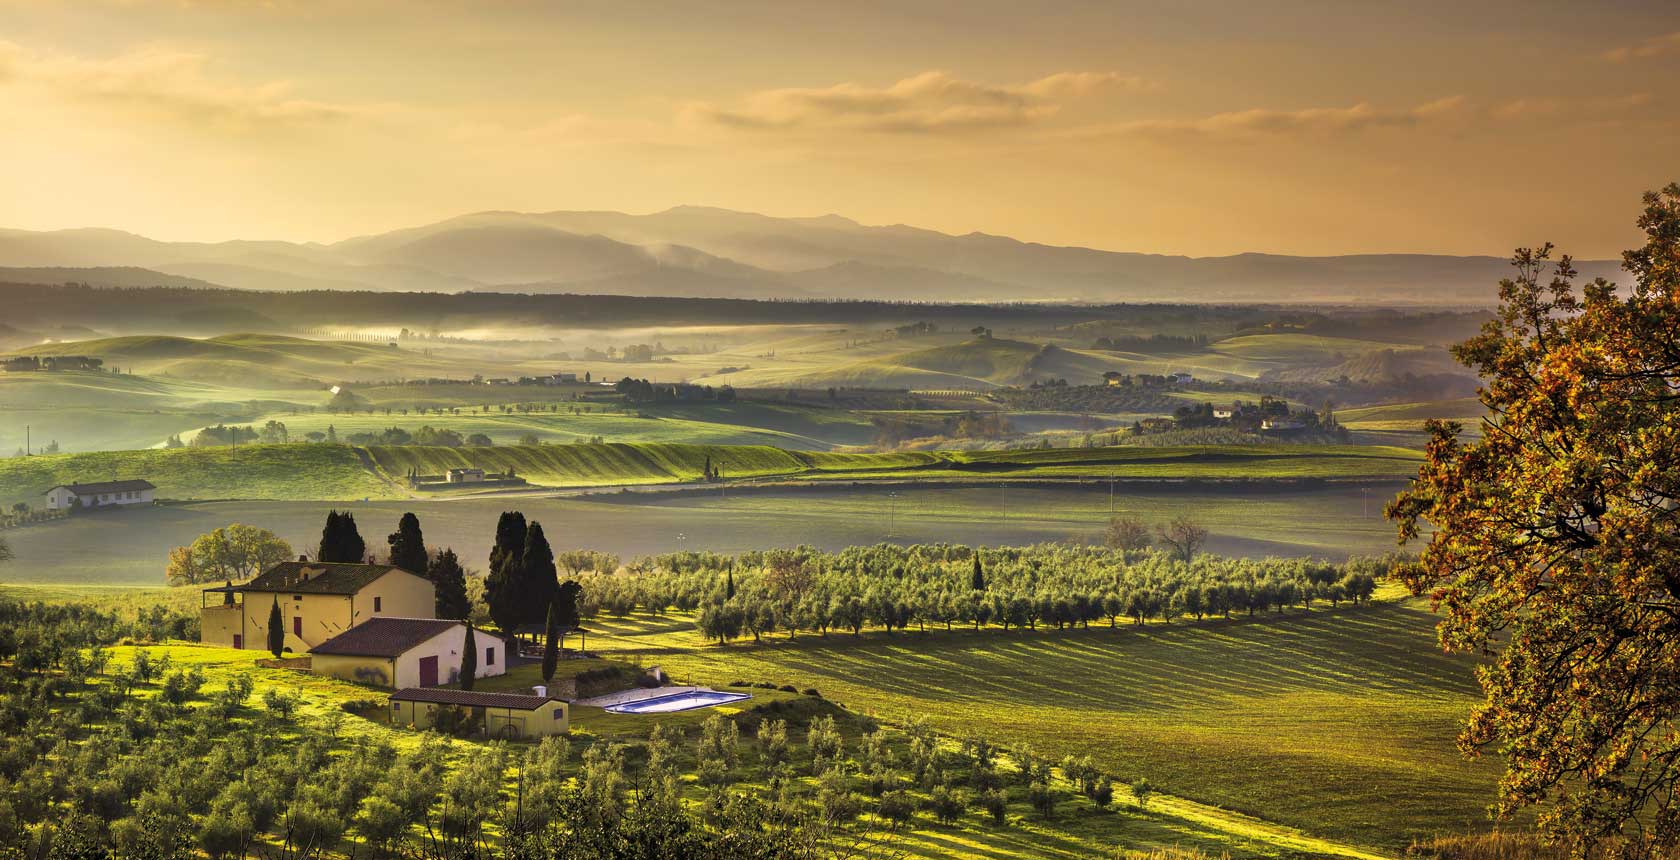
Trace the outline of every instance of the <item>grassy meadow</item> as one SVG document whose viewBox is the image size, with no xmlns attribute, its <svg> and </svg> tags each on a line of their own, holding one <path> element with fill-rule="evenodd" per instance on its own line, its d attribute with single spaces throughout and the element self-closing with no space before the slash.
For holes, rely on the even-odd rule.
<svg viewBox="0 0 1680 860">
<path fill-rule="evenodd" d="M 1063 753 L 1086 754 L 1126 780 L 1142 775 L 1177 797 L 1384 853 L 1397 852 L 1416 836 L 1481 828 L 1497 774 L 1491 762 L 1465 762 L 1452 741 L 1477 694 L 1469 661 L 1438 654 L 1429 613 L 1408 601 L 1355 609 L 1290 613 L 1287 618 L 1063 631 L 879 633 L 767 638 L 762 644 L 704 645 L 685 617 L 592 620 L 591 648 L 660 665 L 686 679 L 719 685 L 737 679 L 815 686 L 831 699 L 880 719 L 898 723 L 923 714 L 944 733 L 982 735 Z"/>
<path fill-rule="evenodd" d="M 607 443 L 469 448 L 294 443 L 280 445 L 116 451 L 0 459 L 0 503 L 43 504 L 42 493 L 57 484 L 143 477 L 158 486 L 158 499 L 288 499 L 338 501 L 415 496 L 402 482 L 411 470 L 436 476 L 449 468 L 474 466 L 497 472 L 512 471 L 538 487 L 591 487 L 692 482 L 700 479 L 708 461 L 729 480 L 861 481 L 882 479 L 946 483 L 1006 480 L 1086 479 L 1255 481 L 1276 479 L 1397 480 L 1415 474 L 1419 452 L 1396 447 L 1291 445 L 1072 448 L 1013 451 L 863 453 L 808 452 L 765 446 L 725 446 L 679 443 Z"/>
<path fill-rule="evenodd" d="M 379 548 L 404 512 L 416 512 L 431 545 L 454 547 L 468 567 L 483 572 L 499 513 L 516 509 L 543 523 L 556 547 L 597 549 L 624 557 L 689 549 L 735 552 L 805 543 L 832 550 L 880 542 L 994 545 L 1097 539 L 1112 510 L 1156 525 L 1185 514 L 1210 528 L 1209 551 L 1241 557 L 1306 556 L 1339 559 L 1355 554 L 1381 554 L 1394 549 L 1394 528 L 1380 517 L 1381 504 L 1397 490 L 1397 484 L 1216 487 L 1118 483 L 1112 497 L 1103 486 L 1017 487 L 958 485 L 887 487 L 832 485 L 742 491 L 721 487 L 693 493 L 615 492 L 565 497 L 493 497 L 355 502 L 285 501 L 192 502 L 92 514 L 5 531 L 18 559 L 0 568 L 0 582 L 160 586 L 169 550 L 233 521 L 271 529 L 301 552 L 314 548 L 328 507 L 352 511 L 369 546 Z"/>
</svg>

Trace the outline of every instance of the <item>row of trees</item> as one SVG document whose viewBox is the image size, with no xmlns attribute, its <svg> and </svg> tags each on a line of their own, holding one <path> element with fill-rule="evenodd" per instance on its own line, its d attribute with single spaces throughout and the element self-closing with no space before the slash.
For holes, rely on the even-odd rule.
<svg viewBox="0 0 1680 860">
<path fill-rule="evenodd" d="M 593 560 L 578 579 L 583 588 L 582 618 L 602 612 L 621 616 L 635 610 L 698 612 L 696 626 L 707 639 L 723 642 L 746 635 L 852 632 L 874 627 L 888 633 L 913 627 L 1036 628 L 1164 621 L 1312 608 L 1315 603 L 1367 602 L 1394 559 L 1354 559 L 1342 565 L 1308 560 L 1249 560 L 1150 550 L 1123 552 L 1100 547 L 1053 544 L 987 549 L 945 544 L 899 546 L 882 544 L 830 553 L 806 546 L 729 556 L 708 552 L 682 552 L 637 559 L 615 573 L 609 557 Z"/>
</svg>

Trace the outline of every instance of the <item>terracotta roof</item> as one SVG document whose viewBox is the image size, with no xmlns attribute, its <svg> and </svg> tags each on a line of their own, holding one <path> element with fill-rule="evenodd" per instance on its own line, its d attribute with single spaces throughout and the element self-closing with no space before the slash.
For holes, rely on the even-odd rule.
<svg viewBox="0 0 1680 860">
<path fill-rule="evenodd" d="M 56 486 L 50 489 L 66 488 L 77 495 L 85 495 L 105 493 L 150 490 L 156 490 L 155 485 L 145 480 L 135 479 L 103 482 L 63 485 Z"/>
<path fill-rule="evenodd" d="M 457 620 L 386 617 L 374 617 L 310 649 L 311 654 L 359 656 L 396 657 L 446 631 L 464 623 Z"/>
<path fill-rule="evenodd" d="M 276 564 L 249 582 L 236 587 L 237 591 L 275 593 L 353 594 L 387 573 L 402 569 L 389 565 L 366 564 L 322 563 L 290 561 Z"/>
<path fill-rule="evenodd" d="M 554 700 L 547 697 L 522 694 L 470 691 L 439 688 L 407 688 L 391 695 L 391 700 L 452 704 L 481 707 L 507 708 L 521 710 L 535 710 Z"/>
</svg>

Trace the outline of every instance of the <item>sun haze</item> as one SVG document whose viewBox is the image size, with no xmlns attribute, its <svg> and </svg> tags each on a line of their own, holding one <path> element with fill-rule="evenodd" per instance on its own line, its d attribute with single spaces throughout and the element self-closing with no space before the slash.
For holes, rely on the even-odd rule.
<svg viewBox="0 0 1680 860">
<path fill-rule="evenodd" d="M 1365 4 L 1075 4 L 1053 12 L 1025 4 L 543 4 L 88 2 L 0 1 L 0 224 L 33 230 L 102 225 L 175 241 L 245 238 L 332 241 L 483 209 L 655 211 L 686 203 L 787 215 L 842 214 L 864 222 L 1003 234 L 1045 243 L 1174 254 L 1416 252 L 1505 255 L 1514 245 L 1552 239 L 1582 256 L 1611 257 L 1635 239 L 1620 212 L 1674 170 L 1680 98 L 1680 16 L 1670 4 L 1426 4 L 1381 10 Z"/>
</svg>

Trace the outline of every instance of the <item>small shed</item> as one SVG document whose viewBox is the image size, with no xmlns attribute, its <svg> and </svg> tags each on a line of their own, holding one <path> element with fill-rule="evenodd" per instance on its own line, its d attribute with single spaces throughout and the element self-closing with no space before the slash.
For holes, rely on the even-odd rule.
<svg viewBox="0 0 1680 860">
<path fill-rule="evenodd" d="M 431 727 L 437 720 L 441 710 L 450 709 L 479 720 L 486 738 L 531 739 L 568 733 L 569 729 L 569 703 L 545 696 L 432 688 L 412 688 L 398 691 L 390 696 L 390 715 L 393 725 L 409 725 L 422 730 Z"/>
</svg>

